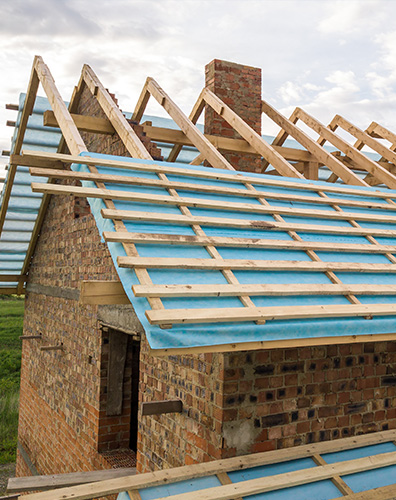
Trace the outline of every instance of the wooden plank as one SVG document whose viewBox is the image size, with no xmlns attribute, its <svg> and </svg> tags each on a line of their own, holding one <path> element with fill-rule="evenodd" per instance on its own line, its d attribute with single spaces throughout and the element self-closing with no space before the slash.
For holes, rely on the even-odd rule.
<svg viewBox="0 0 396 500">
<path fill-rule="evenodd" d="M 223 118 L 254 148 L 257 153 L 262 155 L 281 175 L 291 177 L 304 179 L 304 177 L 289 163 L 276 151 L 257 133 L 228 106 L 220 99 L 208 89 L 204 89 L 202 96 L 206 103 L 210 106 Z"/>
<path fill-rule="evenodd" d="M 152 233 L 150 234 L 126 232 L 104 232 L 103 235 L 106 241 L 117 242 L 129 242 L 149 244 L 166 244 L 173 245 L 204 246 L 211 245 L 215 246 L 239 248 L 279 249 L 296 250 L 311 250 L 339 252 L 375 253 L 380 254 L 396 252 L 396 246 L 386 245 L 357 244 L 326 242 L 283 240 L 278 240 L 254 238 L 222 237 L 199 236 L 187 235 L 176 235 Z M 161 258 L 157 258 L 153 261 L 161 262 Z"/>
<path fill-rule="evenodd" d="M 7 492 L 16 492 L 41 491 L 83 484 L 123 477 L 128 477 L 136 474 L 136 468 L 120 468 L 118 469 L 113 469 L 93 471 L 86 471 L 62 474 L 45 475 L 10 478 L 7 485 Z"/>
<path fill-rule="evenodd" d="M 18 295 L 26 293 L 24 289 L 20 291 L 19 289 L 18 291 L 18 287 L 0 287 L 0 295 L 12 295 L 16 294 Z"/>
<path fill-rule="evenodd" d="M 316 192 L 321 191 L 351 195 L 386 199 L 396 194 L 394 192 L 390 192 L 384 188 L 380 189 L 369 189 L 365 190 L 361 189 L 321 183 L 302 182 L 296 185 L 296 182 L 271 178 L 267 175 L 251 177 L 248 173 L 243 173 L 232 174 L 220 172 L 213 172 L 211 169 L 199 170 L 184 167 L 162 166 L 161 162 L 153 164 L 144 164 L 137 162 L 114 160 L 110 160 L 103 158 L 92 158 L 87 156 L 69 155 L 65 154 L 41 152 L 30 150 L 22 151 L 22 155 L 17 155 L 13 158 L 15 163 L 22 166 L 45 167 L 53 168 L 53 161 L 59 161 L 66 164 L 79 164 L 110 167 L 147 172 L 164 173 L 211 180 L 221 180 L 240 184 L 246 182 L 256 185 L 273 186 L 312 191 Z"/>
<path fill-rule="evenodd" d="M 213 194 L 223 194 L 227 196 L 237 196 L 257 199 L 259 197 L 277 200 L 310 203 L 328 206 L 332 204 L 366 208 L 376 208 L 386 210 L 396 211 L 396 206 L 388 203 L 383 203 L 354 200 L 346 200 L 343 198 L 335 198 L 293 194 L 276 193 L 268 191 L 256 190 L 247 190 L 247 189 L 205 185 L 178 181 L 166 181 L 158 179 L 150 179 L 139 177 L 128 176 L 109 174 L 98 174 L 87 172 L 73 172 L 66 170 L 62 170 L 30 167 L 30 171 L 31 175 L 51 178 L 84 180 L 131 185 L 155 187 L 161 187 L 167 189 L 179 189 L 196 192 L 205 192 Z"/>
<path fill-rule="evenodd" d="M 143 122 L 142 126 L 145 133 L 155 142 L 170 143 L 177 145 L 193 146 L 193 144 L 182 131 L 149 125 Z M 243 139 L 236 139 L 208 134 L 203 135 L 219 150 L 230 152 L 257 154 L 254 148 L 248 142 Z M 297 161 L 311 161 L 313 158 L 312 154 L 304 150 L 286 147 L 281 147 L 272 145 L 273 149 L 283 156 L 286 160 Z"/>
<path fill-rule="evenodd" d="M 392 264 L 353 263 L 341 262 L 325 262 L 285 261 L 279 260 L 275 261 L 257 260 L 231 259 L 224 259 L 174 258 L 161 258 L 161 260 L 141 257 L 131 260 L 131 258 L 119 257 L 119 262 L 120 267 L 130 267 L 135 266 L 138 268 L 145 265 L 154 268 L 206 269 L 211 270 L 233 269 L 238 270 L 273 270 L 315 272 L 325 272 L 329 271 L 340 272 L 381 273 L 392 273 L 396 272 L 396 266 Z"/>
<path fill-rule="evenodd" d="M 342 498 L 348 500 L 395 500 L 396 496 L 396 484 L 391 485 L 377 488 L 374 489 L 351 494 Z"/>
<path fill-rule="evenodd" d="M 205 105 L 205 103 L 202 97 L 202 91 L 201 93 L 193 107 L 193 108 L 189 116 L 189 118 L 193 124 L 196 124 L 198 120 L 200 115 L 201 115 Z M 168 156 L 167 161 L 170 162 L 175 162 L 182 148 L 180 144 L 175 143 L 174 147 L 173 147 Z"/>
<path fill-rule="evenodd" d="M 121 283 L 122 282 L 96 281 L 84 281 L 81 283 L 80 300 L 81 304 L 99 304 L 103 305 L 118 304 L 129 304 L 130 302 Z"/>
<path fill-rule="evenodd" d="M 372 174 L 391 189 L 396 188 L 396 177 L 378 164 L 371 160 L 357 149 L 343 140 L 343 139 L 300 108 L 296 108 L 298 117 L 302 121 L 327 141 L 328 141 L 353 160 L 357 162 L 368 172 Z"/>
<path fill-rule="evenodd" d="M 396 237 L 396 230 L 388 229 L 368 229 L 360 227 L 329 226 L 312 224 L 304 224 L 274 221 L 269 222 L 260 220 L 242 219 L 234 219 L 218 217 L 196 216 L 186 216 L 175 214 L 167 214 L 159 212 L 146 212 L 122 210 L 116 210 L 102 209 L 101 213 L 104 218 L 117 219 L 127 221 L 153 222 L 166 224 L 185 225 L 198 224 L 204 226 L 241 228 L 254 230 L 283 231 L 301 231 L 311 233 L 352 235 L 361 236 L 370 235 L 375 236 Z"/>
<path fill-rule="evenodd" d="M 121 415 L 122 411 L 123 395 L 123 387 L 124 373 L 127 353 L 128 335 L 117 330 L 109 329 L 109 362 L 107 374 L 107 390 L 106 413 L 107 416 L 112 416 Z"/>
<path fill-rule="evenodd" d="M 0 282 L 18 282 L 22 281 L 25 282 L 27 278 L 27 276 L 25 275 L 18 275 L 8 274 L 0 274 Z"/>
<path fill-rule="evenodd" d="M 226 472 L 221 472 L 217 474 L 216 475 L 222 485 L 231 484 L 232 484 L 232 481 L 229 476 Z M 235 498 L 235 500 L 243 500 L 242 497 L 237 497 L 239 498 Z"/>
<path fill-rule="evenodd" d="M 265 206 L 251 203 L 215 201 L 196 198 L 178 197 L 163 195 L 150 195 L 125 191 L 119 191 L 97 188 L 92 188 L 62 185 L 35 183 L 31 183 L 32 192 L 37 192 L 55 194 L 69 194 L 80 197 L 89 197 L 105 199 L 121 200 L 164 205 L 173 205 L 235 211 L 242 212 L 268 214 L 278 214 L 294 216 L 302 216 L 316 218 L 343 220 L 353 220 L 396 223 L 396 217 L 392 216 L 376 214 L 339 212 L 328 210 L 302 209 L 277 206 Z"/>
<path fill-rule="evenodd" d="M 70 113 L 72 118 L 75 124 L 78 129 L 87 132 L 104 134 L 111 135 L 115 133 L 115 130 L 108 119 L 104 119 L 91 116 L 82 115 Z M 51 110 L 46 110 L 43 115 L 43 122 L 44 126 L 55 127 L 60 127 L 56 119 L 54 112 Z"/>
<path fill-rule="evenodd" d="M 333 483 L 340 491 L 344 496 L 346 496 L 350 494 L 353 494 L 353 491 L 345 482 L 339 475 L 332 477 L 331 480 Z M 316 464 L 322 466 L 327 464 L 327 462 L 318 454 L 314 454 L 312 458 Z"/>
<path fill-rule="evenodd" d="M 229 170 L 234 170 L 233 166 L 227 161 L 205 137 L 200 131 L 187 117 L 182 111 L 170 98 L 153 78 L 147 78 L 147 88 L 151 95 L 160 103 L 175 122 L 185 134 L 192 141 L 194 145 L 199 151 L 213 167 Z"/>
<path fill-rule="evenodd" d="M 36 56 L 34 65 L 39 79 L 42 86 L 43 87 L 62 132 L 63 136 L 71 154 L 76 155 L 86 150 L 84 142 L 60 94 L 56 87 L 55 82 L 48 67 L 40 56 Z"/>
<path fill-rule="evenodd" d="M 331 441 L 324 443 L 307 445 L 298 447 L 255 454 L 239 457 L 163 470 L 142 474 L 138 474 L 132 477 L 108 480 L 88 485 L 66 488 L 55 491 L 30 494 L 26 496 L 26 500 L 85 500 L 122 492 L 128 490 L 135 490 L 197 478 L 224 472 L 229 472 L 274 463 L 279 463 L 299 458 L 310 457 L 315 453 L 328 453 L 390 441 L 389 434 L 384 436 L 382 432 L 368 435 Z M 345 474 L 351 471 L 350 466 L 356 467 L 360 470 L 365 467 L 361 462 L 352 461 L 335 464 L 337 468 L 346 465 Z M 373 468 L 377 466 L 381 467 L 386 461 L 382 455 L 378 455 L 379 459 L 373 460 Z M 328 474 L 327 478 L 337 473 L 338 469 L 327 469 Z M 376 457 L 364 458 L 367 467 L 372 459 Z M 314 467 L 314 471 L 323 471 L 323 467 Z M 395 460 L 394 456 L 391 460 Z"/>
<path fill-rule="evenodd" d="M 293 122 L 282 115 L 265 101 L 262 101 L 262 111 L 268 116 L 288 134 L 290 135 L 307 149 L 310 153 L 314 155 L 317 160 L 328 166 L 329 169 L 339 177 L 347 184 L 365 186 L 368 185 L 353 172 L 342 164 L 339 160 L 328 152 L 320 145 L 314 141 L 304 132 L 296 126 Z"/>
<path fill-rule="evenodd" d="M 139 123 L 143 115 L 147 105 L 150 97 L 150 93 L 147 88 L 147 79 L 146 81 L 136 104 L 134 112 L 132 116 L 132 120 L 137 122 L 138 123 Z"/>
<path fill-rule="evenodd" d="M 276 307 L 238 308 L 166 309 L 162 310 L 147 310 L 145 313 L 150 323 L 155 325 L 176 324 L 209 323 L 244 321 L 300 319 L 309 319 L 369 316 L 396 316 L 396 304 L 371 304 L 367 305 L 355 304 L 337 304 L 339 305 L 283 306 Z"/>
<path fill-rule="evenodd" d="M 396 142 L 396 134 L 391 131 L 383 126 L 373 121 L 369 128 L 372 130 L 372 131 L 370 135 L 380 137 L 378 138 L 383 138 L 392 143 L 392 149 L 393 151 L 393 146 Z"/>
<path fill-rule="evenodd" d="M 348 132 L 362 143 L 365 144 L 378 153 L 385 159 L 396 166 L 396 156 L 395 152 L 388 148 L 365 132 L 341 116 L 340 115 L 336 115 L 328 126 L 333 130 L 337 127 L 340 127 Z"/>
<path fill-rule="evenodd" d="M 369 284 L 357 285 L 331 284 L 308 284 L 289 284 L 285 285 L 255 284 L 251 285 L 241 284 L 237 285 L 227 284 L 221 285 L 217 284 L 201 285 L 134 285 L 132 289 L 136 297 L 199 297 L 203 296 L 210 297 L 235 296 L 243 295 L 258 296 L 317 295 L 341 295 L 350 294 L 359 295 L 363 294 L 372 295 L 396 295 L 396 285 L 373 285 Z"/>
<path fill-rule="evenodd" d="M 396 462 L 396 453 L 387 453 L 385 454 L 373 456 L 332 464 L 270 476 L 263 477 L 226 485 L 199 490 L 194 492 L 194 500 L 232 500 L 238 497 L 264 493 L 330 479 L 336 475 L 343 474 L 349 474 L 373 470 L 387 466 L 392 465 Z M 167 496 L 167 500 L 191 500 L 191 492 Z"/>
<path fill-rule="evenodd" d="M 86 84 L 92 94 L 96 95 L 97 100 L 109 120 L 130 154 L 135 158 L 152 159 L 149 153 L 112 98 L 93 71 L 88 65 L 84 65 L 83 70 L 83 77 Z"/>
<path fill-rule="evenodd" d="M 183 404 L 181 400 L 177 399 L 173 400 L 156 401 L 144 402 L 141 403 L 141 416 L 157 415 L 169 413 L 181 413 L 183 410 Z"/>
</svg>

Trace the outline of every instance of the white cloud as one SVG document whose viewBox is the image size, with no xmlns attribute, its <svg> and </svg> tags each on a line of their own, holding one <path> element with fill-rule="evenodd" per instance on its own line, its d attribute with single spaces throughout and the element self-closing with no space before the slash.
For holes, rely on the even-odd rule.
<svg viewBox="0 0 396 500">
<path fill-rule="evenodd" d="M 62 96 L 68 100 L 84 63 L 90 64 L 105 86 L 117 94 L 123 110 L 133 110 L 147 75 L 154 77 L 185 112 L 189 113 L 204 83 L 204 65 L 215 58 L 261 67 L 263 71 L 263 97 L 273 105 L 288 112 L 300 105 L 326 122 L 336 113 L 345 115 L 362 126 L 375 119 L 396 130 L 395 86 L 396 80 L 396 32 L 388 21 L 396 17 L 396 2 L 380 0 L 320 0 L 157 0 L 96 0 L 95 4 L 86 0 L 3 0 L 0 24 L 0 63 L 5 76 L 0 81 L 0 149 L 9 149 L 11 130 L 4 126 L 6 120 L 14 119 L 14 113 L 4 110 L 4 103 L 17 101 L 19 92 L 26 90 L 34 54 L 41 54 L 51 70 Z M 164 114 L 158 106 L 150 105 L 149 110 Z"/>
</svg>

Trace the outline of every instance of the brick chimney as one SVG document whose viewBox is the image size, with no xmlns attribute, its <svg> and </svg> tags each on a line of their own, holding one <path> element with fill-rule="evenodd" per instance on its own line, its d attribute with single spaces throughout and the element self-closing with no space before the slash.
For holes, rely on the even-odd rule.
<svg viewBox="0 0 396 500">
<path fill-rule="evenodd" d="M 261 69 L 225 61 L 215 59 L 205 66 L 205 86 L 220 98 L 250 126 L 261 135 Z M 226 121 L 208 106 L 205 107 L 205 133 L 220 136 L 235 138 L 241 138 Z M 252 154 L 224 153 L 228 161 L 238 170 L 261 172 L 261 156 Z"/>
</svg>

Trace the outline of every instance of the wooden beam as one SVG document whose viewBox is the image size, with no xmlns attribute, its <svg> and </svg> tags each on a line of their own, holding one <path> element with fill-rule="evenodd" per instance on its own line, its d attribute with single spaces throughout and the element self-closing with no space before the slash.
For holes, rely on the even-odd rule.
<svg viewBox="0 0 396 500">
<path fill-rule="evenodd" d="M 396 143 L 396 134 L 392 132 L 383 126 L 375 122 L 372 122 L 370 126 L 371 131 L 370 135 L 374 137 L 386 139 L 387 141 L 391 142 L 392 146 L 391 147 L 393 151 L 394 146 Z"/>
<path fill-rule="evenodd" d="M 122 411 L 123 397 L 123 386 L 124 374 L 127 352 L 128 336 L 127 334 L 113 329 L 109 329 L 109 362 L 107 372 L 107 390 L 106 413 L 107 416 L 112 416 L 121 415 Z"/>
<path fill-rule="evenodd" d="M 396 230 L 390 229 L 368 229 L 360 227 L 349 227 L 330 225 L 304 224 L 273 221 L 275 222 L 269 222 L 261 220 L 243 219 L 235 219 L 218 217 L 198 216 L 186 216 L 175 214 L 167 214 L 159 212 L 146 212 L 122 210 L 114 210 L 102 209 L 101 213 L 104 218 L 117 219 L 126 221 L 147 222 L 155 222 L 160 224 L 173 225 L 185 225 L 198 224 L 202 226 L 222 227 L 241 228 L 253 230 L 284 231 L 299 231 L 311 233 L 352 235 L 357 236 L 364 236 L 369 235 L 373 236 L 396 237 Z"/>
<path fill-rule="evenodd" d="M 103 235 L 106 241 L 115 242 L 132 242 L 145 244 L 149 244 L 195 246 L 203 246 L 210 245 L 223 247 L 242 248 L 251 248 L 289 250 L 313 250 L 335 252 L 353 252 L 374 254 L 396 253 L 396 245 L 375 245 L 367 243 L 363 244 L 357 244 L 326 242 L 283 240 L 278 240 L 254 238 L 228 237 L 219 237 L 184 235 L 176 235 L 157 233 L 146 234 L 144 233 L 120 232 L 104 232 Z M 151 259 L 160 265 L 162 258 L 147 258 L 141 257 L 149 264 L 150 260 L 145 259 Z"/>
<path fill-rule="evenodd" d="M 213 167 L 228 170 L 235 170 L 232 166 L 216 149 L 205 137 L 200 131 L 187 117 L 182 111 L 170 98 L 153 78 L 147 78 L 147 89 L 154 98 L 160 103 L 175 122 L 185 134 L 192 141 L 194 145 L 205 158 Z"/>
<path fill-rule="evenodd" d="M 157 415 L 165 414 L 170 413 L 182 413 L 183 409 L 183 405 L 182 400 L 176 399 L 174 400 L 155 401 L 145 402 L 141 402 L 141 412 L 142 416 Z"/>
<path fill-rule="evenodd" d="M 148 310 L 144 313 L 151 324 L 156 325 L 231 322 L 265 321 L 295 319 L 311 319 L 328 318 L 351 317 L 392 316 L 396 316 L 396 304 L 371 304 L 367 305 L 359 304 L 340 304 L 336 305 L 325 305 L 262 307 L 251 308 L 247 307 L 227 308 L 175 309 L 153 310 Z"/>
<path fill-rule="evenodd" d="M 394 500 L 396 497 L 396 484 L 392 484 L 394 485 L 390 485 L 356 493 L 355 493 L 342 497 L 343 500 Z"/>
<path fill-rule="evenodd" d="M 320 162 L 324 164 L 347 184 L 364 186 L 368 185 L 353 172 L 342 164 L 339 160 L 328 152 L 320 145 L 314 141 L 304 132 L 295 125 L 292 120 L 289 120 L 282 115 L 266 102 L 262 100 L 262 111 L 268 116 L 288 134 L 290 135 L 307 149 Z"/>
<path fill-rule="evenodd" d="M 40 56 L 36 56 L 34 65 L 41 84 L 46 94 L 61 130 L 66 143 L 72 155 L 77 155 L 86 150 L 86 147 L 82 138 L 55 84 L 55 82 L 48 67 Z M 19 153 L 19 151 L 14 151 L 15 153 Z"/>
<path fill-rule="evenodd" d="M 111 135 L 115 133 L 115 130 L 108 119 L 104 119 L 91 116 L 82 115 L 70 113 L 75 124 L 78 129 L 84 131 L 94 133 L 106 134 Z M 56 119 L 54 112 L 51 110 L 46 110 L 43 115 L 43 120 L 44 126 L 55 127 L 60 127 Z"/>
<path fill-rule="evenodd" d="M 223 202 L 194 198 L 188 198 L 163 195 L 151 195 L 149 197 L 145 194 L 111 190 L 98 188 L 92 188 L 73 186 L 36 183 L 31 183 L 32 192 L 37 192 L 55 194 L 68 194 L 80 197 L 89 197 L 105 199 L 123 200 L 164 205 L 172 205 L 196 207 L 223 210 L 230 210 L 240 212 L 268 214 L 278 214 L 296 216 L 303 216 L 317 218 L 343 220 L 358 220 L 394 223 L 396 222 L 396 216 L 380 215 L 364 213 L 359 213 L 337 212 L 329 210 L 303 209 L 292 208 L 276 206 L 265 206 L 248 203 L 234 202 Z"/>
<path fill-rule="evenodd" d="M 122 257 L 118 257 L 118 263 L 120 267 L 133 267 L 138 268 L 142 267 L 157 268 L 197 269 L 220 270 L 224 269 L 245 270 L 265 270 L 319 272 L 323 272 L 332 271 L 337 272 L 396 273 L 396 264 L 390 264 L 353 263 L 343 262 L 326 262 L 294 261 L 278 260 L 274 261 L 245 259 L 216 259 L 194 258 L 161 258 L 139 257 L 134 258 Z M 143 243 L 146 241 L 142 238 L 139 242 Z"/>
<path fill-rule="evenodd" d="M 295 194 L 283 194 L 283 193 L 259 190 L 248 190 L 245 188 L 235 188 L 216 186 L 211 186 L 200 184 L 177 181 L 173 181 L 109 174 L 101 174 L 86 172 L 73 172 L 66 170 L 62 170 L 30 167 L 30 171 L 31 175 L 51 178 L 65 179 L 86 180 L 108 183 L 113 183 L 129 185 L 161 187 L 167 189 L 179 189 L 196 192 L 205 192 L 213 194 L 222 194 L 232 196 L 237 196 L 256 199 L 260 197 L 270 199 L 295 202 L 310 203 L 329 206 L 333 204 L 342 205 L 350 207 L 359 207 L 371 209 L 376 208 L 385 210 L 396 211 L 396 204 L 361 201 L 355 199 L 347 200 L 344 198 L 332 198 L 328 197 L 324 198 L 314 196 Z"/>
<path fill-rule="evenodd" d="M 12 478 L 8 479 L 7 490 L 10 493 L 36 491 L 44 491 L 57 488 L 61 488 L 101 481 L 105 480 L 131 476 L 136 474 L 136 468 L 121 468 L 114 469 L 91 471 L 86 471 L 62 474 L 43 475 Z"/>
<path fill-rule="evenodd" d="M 391 441 L 395 436 L 395 431 L 387 431 L 390 433 L 375 433 L 346 439 L 330 441 L 323 443 L 313 444 L 280 450 L 266 452 L 181 467 L 140 474 L 130 477 L 103 481 L 99 483 L 65 488 L 55 491 L 30 494 L 25 500 L 85 500 L 122 492 L 128 490 L 135 490 L 193 479 L 223 472 L 228 472 L 276 463 L 281 463 L 296 459 L 310 457 L 315 453 L 329 453 Z M 338 466 L 347 464 L 344 474 L 349 472 L 350 462 L 340 462 Z M 382 455 L 377 455 L 381 458 L 373 463 L 383 466 Z M 333 469 L 330 474 L 335 474 L 339 471 Z M 376 457 L 369 457 L 366 463 Z M 358 466 L 360 471 L 362 466 L 361 461 Z M 322 470 L 319 466 L 315 470 Z"/>
<path fill-rule="evenodd" d="M 169 143 L 179 145 L 193 146 L 193 144 L 182 131 L 178 130 L 156 127 L 143 122 L 142 126 L 144 131 L 153 141 L 158 142 Z M 257 154 L 255 150 L 248 142 L 243 139 L 235 139 L 207 134 L 203 135 L 219 150 L 230 152 Z M 304 150 L 286 147 L 272 146 L 273 148 L 287 160 L 296 161 L 310 161 L 314 158 L 309 152 Z"/>
<path fill-rule="evenodd" d="M 281 175 L 290 177 L 303 179 L 304 177 L 289 163 L 276 151 L 258 134 L 228 106 L 212 92 L 208 89 L 204 89 L 202 96 L 206 103 L 210 106 L 221 116 L 254 148 L 256 152 L 264 157 Z"/>
<path fill-rule="evenodd" d="M 390 149 L 386 147 L 381 143 L 372 137 L 367 133 L 356 126 L 341 116 L 340 115 L 336 115 L 328 126 L 333 130 L 337 127 L 340 127 L 348 132 L 362 143 L 370 147 L 370 148 L 378 153 L 385 159 L 391 163 L 396 166 L 396 153 Z"/>
<path fill-rule="evenodd" d="M 378 164 L 371 160 L 357 149 L 345 141 L 331 130 L 300 108 L 296 108 L 298 118 L 320 135 L 320 137 L 329 142 L 345 154 L 358 163 L 368 172 L 372 174 L 390 188 L 396 188 L 396 177 Z"/>
<path fill-rule="evenodd" d="M 0 274 L 0 282 L 18 282 L 22 281 L 25 282 L 27 278 L 27 276 L 25 275 L 21 275 L 15 274 L 17 275 L 5 274 Z"/>
<path fill-rule="evenodd" d="M 202 97 L 202 91 L 201 93 L 193 107 L 193 108 L 189 116 L 189 118 L 193 124 L 196 124 L 205 106 L 205 103 Z M 175 144 L 168 156 L 167 161 L 171 162 L 175 162 L 182 148 L 181 144 Z"/>
<path fill-rule="evenodd" d="M 148 159 L 152 159 L 147 150 L 110 95 L 91 68 L 87 65 L 84 65 L 83 70 L 83 77 L 87 86 L 93 95 L 96 95 L 96 99 L 124 144 L 128 152 L 135 158 Z"/>
<path fill-rule="evenodd" d="M 125 292 L 121 282 L 100 281 L 96 280 L 94 281 L 83 281 L 81 285 L 80 298 L 80 303 L 85 304 L 109 305 L 112 304 L 131 304 Z"/>
<path fill-rule="evenodd" d="M 292 284 L 282 285 L 260 284 L 247 285 L 245 284 L 234 285 L 230 284 L 186 285 L 134 285 L 132 289 L 136 297 L 222 297 L 246 295 L 253 296 L 278 296 L 301 295 L 345 295 L 349 294 L 360 295 L 396 295 L 396 285 L 373 285 L 369 284 L 355 285 L 333 284 L 308 284 Z"/>
<path fill-rule="evenodd" d="M 132 120 L 138 123 L 140 123 L 141 119 L 143 115 L 147 105 L 150 98 L 150 93 L 148 90 L 148 84 L 147 80 L 146 80 L 136 105 L 134 111 L 132 115 Z"/>
<path fill-rule="evenodd" d="M 100 158 L 93 158 L 86 156 L 77 156 L 64 154 L 50 153 L 27 150 L 21 155 L 15 157 L 15 162 L 22 166 L 46 166 L 51 167 L 53 163 L 59 161 L 66 164 L 70 164 L 74 163 L 95 166 L 101 166 L 148 172 L 171 174 L 213 180 L 220 180 L 232 182 L 240 184 L 247 182 L 259 186 L 278 186 L 296 189 L 296 182 L 281 179 L 275 179 L 268 176 L 253 177 L 242 173 L 232 174 L 220 172 L 213 172 L 209 168 L 204 170 L 181 167 L 165 166 L 160 163 L 151 164 L 143 164 L 138 162 L 111 160 Z M 298 183 L 298 189 L 317 192 L 324 191 L 331 193 L 350 194 L 354 196 L 381 198 L 387 199 L 393 195 L 387 189 L 362 189 L 343 186 L 305 182 Z"/>
<path fill-rule="evenodd" d="M 19 290 L 18 287 L 0 287 L 0 295 L 22 295 L 25 293 L 25 289 Z"/>
<path fill-rule="evenodd" d="M 378 455 L 332 464 L 270 476 L 257 478 L 221 486 L 198 490 L 194 492 L 194 500 L 231 500 L 237 497 L 244 497 L 283 489 L 333 478 L 335 475 L 350 474 L 372 470 L 389 465 L 393 465 L 396 461 L 396 453 L 388 453 L 386 454 Z M 179 494 L 170 495 L 166 498 L 169 500 L 191 500 L 191 492 Z"/>
<path fill-rule="evenodd" d="M 17 104 L 6 104 L 5 107 L 5 109 L 10 110 L 18 111 L 19 109 L 19 105 Z"/>
<path fill-rule="evenodd" d="M 30 171 L 31 175 L 53 178 L 60 178 L 97 181 L 99 182 L 160 187 L 171 189 L 178 189 L 189 190 L 194 192 L 199 191 L 205 192 L 254 198 L 263 197 L 277 200 L 294 201 L 326 205 L 335 204 L 349 206 L 371 208 L 377 208 L 387 210 L 396 210 L 396 206 L 388 203 L 380 203 L 350 200 L 345 200 L 345 198 L 323 198 L 304 195 L 298 195 L 275 193 L 268 191 L 257 190 L 253 191 L 238 188 L 234 188 L 202 185 L 193 183 L 161 180 L 108 174 L 100 174 L 81 172 L 73 172 L 62 170 L 43 168 L 45 169 L 31 167 Z"/>
</svg>

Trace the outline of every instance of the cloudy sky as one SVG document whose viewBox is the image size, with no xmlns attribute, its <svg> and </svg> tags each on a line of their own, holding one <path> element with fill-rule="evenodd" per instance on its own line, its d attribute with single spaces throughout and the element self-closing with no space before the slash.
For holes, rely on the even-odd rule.
<svg viewBox="0 0 396 500">
<path fill-rule="evenodd" d="M 335 113 L 340 113 L 364 128 L 374 119 L 396 131 L 396 0 L 94 0 L 0 0 L 1 13 L 0 24 L 0 150 L 9 148 L 12 129 L 5 126 L 6 120 L 14 120 L 16 112 L 4 110 L 5 103 L 17 103 L 19 93 L 26 90 L 34 54 L 40 54 L 49 66 L 64 99 L 69 99 L 84 63 L 89 63 L 107 88 L 117 94 L 122 109 L 132 111 L 147 75 L 154 77 L 187 114 L 190 110 L 204 84 L 204 65 L 215 58 L 261 67 L 263 71 L 263 97 L 287 115 L 298 105 L 327 123 Z M 152 104 L 148 111 L 159 113 L 160 109 Z M 0 170 L 6 159 L 0 160 Z M 265 123 L 265 132 L 271 131 Z"/>
</svg>

